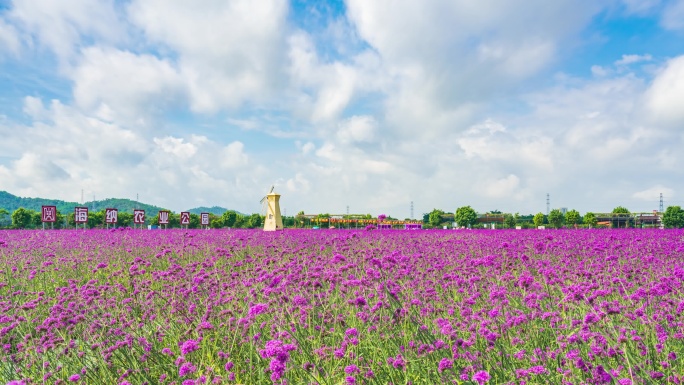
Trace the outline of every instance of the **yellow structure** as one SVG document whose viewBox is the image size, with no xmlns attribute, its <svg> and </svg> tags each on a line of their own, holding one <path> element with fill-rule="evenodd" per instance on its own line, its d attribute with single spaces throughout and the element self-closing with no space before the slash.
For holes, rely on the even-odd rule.
<svg viewBox="0 0 684 385">
<path fill-rule="evenodd" d="M 283 230 L 283 224 L 279 204 L 280 195 L 272 191 L 265 196 L 266 209 L 264 225 L 264 231 L 272 231 Z"/>
</svg>

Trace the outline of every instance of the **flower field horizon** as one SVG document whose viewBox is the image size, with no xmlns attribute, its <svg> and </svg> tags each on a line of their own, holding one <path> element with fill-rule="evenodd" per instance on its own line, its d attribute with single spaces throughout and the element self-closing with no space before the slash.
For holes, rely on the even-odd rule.
<svg viewBox="0 0 684 385">
<path fill-rule="evenodd" d="M 573 230 L 421 231 L 289 230 L 277 233 L 254 230 L 178 230 L 150 231 L 118 230 L 0 231 L 0 383 L 7 384 L 309 384 L 680 384 L 684 382 L 684 287 L 684 232 L 679 230 Z"/>
</svg>

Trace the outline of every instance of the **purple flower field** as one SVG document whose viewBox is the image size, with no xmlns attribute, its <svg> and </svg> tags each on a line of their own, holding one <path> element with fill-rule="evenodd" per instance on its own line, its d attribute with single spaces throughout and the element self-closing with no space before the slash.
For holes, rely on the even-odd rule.
<svg viewBox="0 0 684 385">
<path fill-rule="evenodd" d="M 129 231 L 0 231 L 0 382 L 14 384 L 311 384 L 681 384 L 684 380 L 684 287 L 684 231 L 631 230 L 541 231 L 324 231 L 290 230 L 283 232 L 201 230 Z"/>
</svg>

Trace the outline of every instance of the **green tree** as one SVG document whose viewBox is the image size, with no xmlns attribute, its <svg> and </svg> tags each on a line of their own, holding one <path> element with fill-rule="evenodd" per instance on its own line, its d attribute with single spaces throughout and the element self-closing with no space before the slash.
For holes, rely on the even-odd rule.
<svg viewBox="0 0 684 385">
<path fill-rule="evenodd" d="M 7 210 L 0 208 L 0 227 L 9 227 L 11 224 L 11 216 L 9 212 Z"/>
<path fill-rule="evenodd" d="M 668 206 L 663 216 L 663 223 L 665 227 L 672 228 L 680 228 L 684 227 L 684 210 L 679 206 Z"/>
<path fill-rule="evenodd" d="M 199 214 L 191 213 L 190 214 L 190 221 L 189 228 L 193 229 L 197 229 L 201 227 L 201 219 Z"/>
<path fill-rule="evenodd" d="M 41 228 L 42 226 L 42 219 L 41 212 L 33 211 L 31 211 L 31 223 L 30 228 Z"/>
<path fill-rule="evenodd" d="M 504 225 L 508 228 L 513 228 L 515 227 L 517 223 L 517 219 L 514 215 L 510 214 L 505 214 L 504 219 Z"/>
<path fill-rule="evenodd" d="M 580 214 L 578 211 L 573 209 L 573 210 L 568 211 L 566 214 L 566 223 L 573 226 L 577 224 L 581 223 L 581 219 Z"/>
<path fill-rule="evenodd" d="M 442 221 L 442 216 L 444 213 L 444 211 L 436 209 L 433 209 L 429 214 L 428 219 L 430 226 L 434 227 L 438 227 L 441 225 Z"/>
<path fill-rule="evenodd" d="M 454 220 L 459 226 L 464 227 L 472 227 L 476 222 L 478 217 L 476 211 L 470 206 L 464 206 L 458 208 L 455 212 L 454 216 Z"/>
<path fill-rule="evenodd" d="M 617 206 L 619 207 L 615 207 L 612 212 L 614 214 L 630 214 L 630 211 L 626 208 L 622 206 Z"/>
<path fill-rule="evenodd" d="M 124 212 L 119 211 L 117 215 L 117 227 L 129 227 L 133 225 L 133 215 L 132 213 Z"/>
<path fill-rule="evenodd" d="M 12 227 L 17 229 L 21 229 L 34 228 L 33 223 L 33 217 L 34 211 L 25 209 L 22 206 L 12 213 L 11 217 L 12 219 Z"/>
<path fill-rule="evenodd" d="M 548 221 L 551 226 L 555 228 L 560 228 L 562 225 L 564 220 L 564 216 L 560 210 L 558 209 L 555 209 L 551 210 L 548 216 Z"/>
<path fill-rule="evenodd" d="M 222 217 L 224 225 L 224 226 L 233 228 L 237 218 L 237 214 L 236 212 L 231 210 L 232 211 L 227 211 L 223 213 Z"/>
<path fill-rule="evenodd" d="M 295 227 L 304 227 L 305 223 L 305 212 L 303 211 L 299 211 L 296 216 L 295 218 L 296 222 L 295 223 Z"/>
<path fill-rule="evenodd" d="M 587 212 L 584 217 L 584 223 L 588 225 L 590 227 L 595 227 L 597 224 L 597 220 L 595 214 L 591 212 Z"/>
<path fill-rule="evenodd" d="M 540 212 L 533 216 L 533 222 L 536 227 L 542 226 L 544 223 L 545 218 L 544 214 Z"/>
<path fill-rule="evenodd" d="M 248 220 L 248 224 L 250 228 L 257 228 L 263 225 L 263 217 L 259 214 L 255 213 L 250 216 Z"/>
<path fill-rule="evenodd" d="M 100 228 L 105 226 L 105 213 L 104 209 L 99 211 L 93 211 L 89 212 L 89 215 L 87 225 L 88 228 Z"/>
<path fill-rule="evenodd" d="M 234 228 L 245 228 L 247 225 L 247 221 L 246 221 L 244 216 L 239 214 L 234 224 Z"/>
<path fill-rule="evenodd" d="M 223 227 L 223 221 L 222 217 L 214 215 L 215 214 L 210 213 L 209 216 L 210 227 L 213 229 L 218 229 Z"/>
</svg>

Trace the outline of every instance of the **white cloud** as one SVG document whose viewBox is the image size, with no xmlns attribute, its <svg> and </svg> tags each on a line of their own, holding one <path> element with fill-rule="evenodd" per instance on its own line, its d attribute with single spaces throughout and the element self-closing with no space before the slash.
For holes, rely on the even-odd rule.
<svg viewBox="0 0 684 385">
<path fill-rule="evenodd" d="M 133 0 L 128 7 L 128 16 L 144 32 L 147 38 L 171 49 L 177 54 L 180 71 L 188 84 L 191 110 L 201 112 L 215 112 L 224 107 L 235 108 L 245 102 L 270 100 L 272 94 L 283 81 L 280 67 L 285 58 L 286 20 L 288 9 L 287 2 L 280 0 L 268 0 L 257 2 L 247 0 L 223 1 L 204 0 L 195 2 L 156 0 Z"/>
<path fill-rule="evenodd" d="M 36 97 L 30 96 L 26 96 L 24 99 L 24 106 L 23 111 L 32 118 L 36 120 L 41 120 L 45 116 L 47 111 L 45 109 L 41 99 Z"/>
<path fill-rule="evenodd" d="M 661 0 L 621 0 L 621 1 L 625 7 L 628 14 L 632 14 L 643 15 L 647 14 L 653 11 L 661 4 Z"/>
<path fill-rule="evenodd" d="M 50 49 L 63 60 L 68 60 L 84 39 L 96 40 L 108 43 L 114 43 L 123 41 L 127 39 L 127 33 L 119 17 L 119 13 L 114 0 L 93 1 L 89 0 L 24 0 L 13 2 L 11 10 L 8 17 L 16 21 L 29 38 L 35 36 L 36 43 Z"/>
<path fill-rule="evenodd" d="M 125 51 L 93 47 L 83 50 L 77 66 L 70 72 L 74 83 L 74 98 L 79 107 L 95 113 L 101 118 L 111 121 L 125 122 L 129 124 L 149 125 L 148 117 L 160 114 L 165 108 L 178 103 L 184 90 L 184 82 L 174 67 L 169 61 L 146 54 L 139 55 Z"/>
<path fill-rule="evenodd" d="M 169 136 L 164 138 L 154 138 L 153 142 L 159 146 L 164 152 L 172 154 L 182 159 L 187 159 L 192 157 L 197 151 L 197 147 L 193 144 L 188 142 L 184 142 L 184 139 Z"/>
<path fill-rule="evenodd" d="M 670 60 L 656 77 L 647 93 L 647 105 L 657 122 L 678 127 L 684 122 L 684 108 L 682 108 L 682 100 L 684 100 L 684 55 Z"/>
<path fill-rule="evenodd" d="M 377 123 L 374 117 L 370 116 L 353 116 L 347 119 L 346 119 L 338 124 L 337 138 L 343 143 L 364 142 L 368 142 L 373 141 L 377 127 Z"/>
<path fill-rule="evenodd" d="M 222 158 L 220 161 L 223 166 L 227 168 L 234 168 L 243 167 L 247 165 L 248 161 L 248 156 L 244 152 L 244 144 L 238 141 L 235 141 L 224 147 L 220 155 Z"/>
<path fill-rule="evenodd" d="M 520 183 L 520 179 L 515 175 L 512 174 L 499 179 L 487 181 L 482 187 L 485 194 L 490 197 L 497 198 L 504 198 L 515 199 L 515 196 L 520 194 L 518 190 Z"/>
<path fill-rule="evenodd" d="M 285 185 L 289 192 L 296 192 L 305 193 L 309 192 L 310 187 L 310 183 L 303 174 L 298 172 L 293 178 L 288 179 Z"/>
<path fill-rule="evenodd" d="M 674 190 L 670 188 L 661 185 L 657 185 L 650 188 L 640 191 L 636 192 L 631 196 L 637 199 L 653 202 L 659 200 L 660 195 L 661 193 L 665 197 L 671 198 L 670 197 L 674 196 Z"/>
<path fill-rule="evenodd" d="M 18 34 L 15 28 L 11 25 L 7 23 L 0 17 L 0 58 L 6 55 L 4 54 L 17 55 L 20 48 L 20 42 Z"/>
<path fill-rule="evenodd" d="M 236 141 L 226 144 L 218 143 L 200 135 L 152 137 L 143 132 L 129 130 L 96 117 L 85 115 L 76 108 L 64 105 L 58 101 L 52 101 L 47 107 L 37 98 L 26 98 L 25 110 L 33 114 L 30 118 L 39 119 L 29 126 L 0 124 L 0 152 L 11 161 L 5 165 L 0 164 L 0 188 L 22 196 L 49 197 L 74 201 L 80 199 L 80 190 L 84 189 L 87 195 L 95 194 L 98 198 L 111 197 L 131 198 L 140 192 L 141 200 L 176 210 L 186 209 L 206 203 L 224 205 L 249 211 L 253 203 L 253 192 L 265 176 L 263 168 L 250 162 L 243 143 Z M 231 200 L 227 200 L 225 191 L 230 191 Z"/>
<path fill-rule="evenodd" d="M 617 66 L 624 66 L 645 61 L 651 61 L 653 57 L 649 54 L 641 55 L 631 54 L 629 55 L 622 55 L 622 58 L 614 63 Z"/>
<path fill-rule="evenodd" d="M 667 29 L 672 30 L 684 30 L 684 0 L 672 0 L 669 4 L 664 10 L 662 14 L 661 24 Z"/>
</svg>

